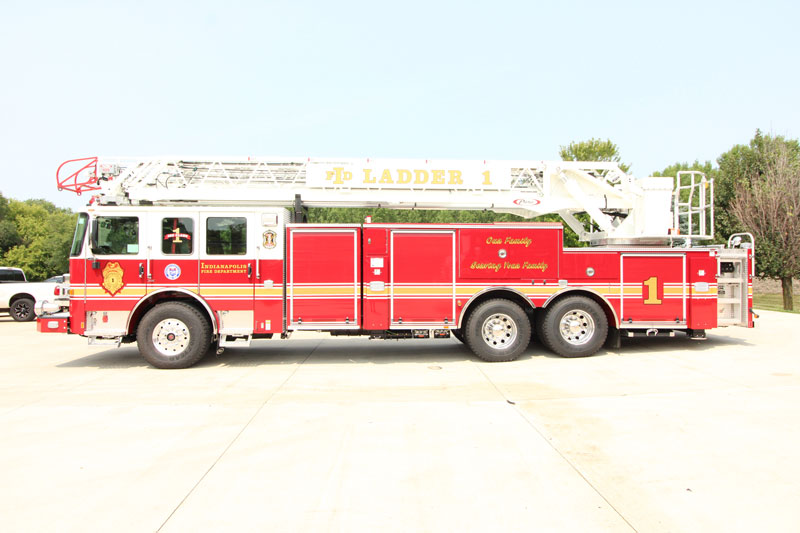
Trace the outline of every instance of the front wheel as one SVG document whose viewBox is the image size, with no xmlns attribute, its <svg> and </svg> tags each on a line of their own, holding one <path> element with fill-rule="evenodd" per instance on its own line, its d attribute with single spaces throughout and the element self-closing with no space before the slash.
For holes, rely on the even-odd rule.
<svg viewBox="0 0 800 533">
<path fill-rule="evenodd" d="M 208 352 L 211 341 L 211 330 L 209 322 L 199 311 L 190 305 L 180 302 L 169 302 L 157 305 L 145 314 L 137 329 L 137 342 L 140 353 L 152 365 L 158 368 L 169 369 L 187 368 L 195 364 Z"/>
<path fill-rule="evenodd" d="M 504 299 L 494 299 L 481 303 L 470 316 L 467 322 L 465 336 L 467 344 L 477 356 L 486 361 L 493 362 L 511 361 L 517 359 L 529 345 L 531 334 L 531 325 L 527 316 L 521 307 L 515 303 Z"/>
<path fill-rule="evenodd" d="M 33 320 L 35 316 L 34 311 L 34 300 L 27 298 L 19 298 L 12 303 L 10 310 L 10 316 L 16 321 L 21 322 L 25 322 Z"/>
<path fill-rule="evenodd" d="M 608 322 L 605 314 L 601 307 L 594 300 L 581 296 L 572 296 L 561 299 L 548 308 L 541 325 L 542 340 L 548 348 L 560 356 L 573 358 L 590 356 L 601 348 L 608 334 Z"/>
</svg>

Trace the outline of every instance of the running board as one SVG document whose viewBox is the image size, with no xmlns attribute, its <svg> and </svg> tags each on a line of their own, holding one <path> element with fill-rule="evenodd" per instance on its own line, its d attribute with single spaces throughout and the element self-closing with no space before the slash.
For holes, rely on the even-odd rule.
<svg viewBox="0 0 800 533">
<path fill-rule="evenodd" d="M 97 336 L 88 336 L 88 345 L 112 345 L 118 348 L 120 347 L 122 340 L 122 336 L 105 337 Z"/>
<path fill-rule="evenodd" d="M 221 348 L 230 347 L 235 347 L 239 346 L 244 347 L 249 347 L 253 336 L 249 334 L 245 335 L 220 334 L 218 346 Z"/>
</svg>

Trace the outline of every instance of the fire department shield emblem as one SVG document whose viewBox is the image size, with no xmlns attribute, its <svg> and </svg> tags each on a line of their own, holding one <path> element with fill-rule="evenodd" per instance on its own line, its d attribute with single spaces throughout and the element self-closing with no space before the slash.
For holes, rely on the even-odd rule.
<svg viewBox="0 0 800 533">
<path fill-rule="evenodd" d="M 103 276 L 103 281 L 101 285 L 111 296 L 115 295 L 124 287 L 123 274 L 124 272 L 121 266 L 118 262 L 109 262 L 104 268 L 102 272 Z"/>
<path fill-rule="evenodd" d="M 270 230 L 263 233 L 263 245 L 265 249 L 271 249 L 275 248 L 276 244 L 277 236 L 276 232 Z"/>
</svg>

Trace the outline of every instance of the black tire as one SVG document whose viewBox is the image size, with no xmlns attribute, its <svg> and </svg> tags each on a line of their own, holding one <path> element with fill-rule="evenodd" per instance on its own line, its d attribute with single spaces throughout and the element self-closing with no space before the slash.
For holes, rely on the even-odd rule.
<svg viewBox="0 0 800 533">
<path fill-rule="evenodd" d="M 20 322 L 25 322 L 33 320 L 35 318 L 34 307 L 34 300 L 27 298 L 17 298 L 11 305 L 9 313 L 14 320 Z"/>
<path fill-rule="evenodd" d="M 499 362 L 516 360 L 528 347 L 531 335 L 531 326 L 529 318 L 521 307 L 515 303 L 504 299 L 493 299 L 482 303 L 471 313 L 466 326 L 465 335 L 466 343 L 475 354 L 482 359 L 489 362 Z"/>
<path fill-rule="evenodd" d="M 200 361 L 209 350 L 211 342 L 211 326 L 205 315 L 190 305 L 182 302 L 170 302 L 157 305 L 145 314 L 137 327 L 137 345 L 142 356 L 152 365 L 157 368 L 168 369 L 188 368 Z"/>
<path fill-rule="evenodd" d="M 586 357 L 594 354 L 601 348 L 605 341 L 608 333 L 608 324 L 606 316 L 599 304 L 593 300 L 582 296 L 570 296 L 557 301 L 548 307 L 541 326 L 542 340 L 547 347 L 558 355 L 571 358 Z"/>
<path fill-rule="evenodd" d="M 538 343 L 542 342 L 543 336 L 543 329 L 544 317 L 547 310 L 541 309 L 536 309 L 533 314 L 532 321 L 533 329 L 531 343 Z"/>
</svg>

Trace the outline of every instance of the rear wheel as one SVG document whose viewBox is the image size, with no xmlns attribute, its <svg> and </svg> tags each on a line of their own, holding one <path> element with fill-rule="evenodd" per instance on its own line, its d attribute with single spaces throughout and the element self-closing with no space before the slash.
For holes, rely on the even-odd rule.
<svg viewBox="0 0 800 533">
<path fill-rule="evenodd" d="M 34 311 L 34 301 L 29 298 L 19 298 L 11 304 L 10 311 L 10 315 L 15 321 L 24 322 L 33 320 L 35 316 Z"/>
<path fill-rule="evenodd" d="M 485 361 L 494 362 L 511 361 L 517 359 L 522 354 L 529 344 L 531 336 L 531 327 L 529 319 L 521 307 L 515 303 L 504 299 L 495 299 L 484 302 L 478 306 L 468 319 L 465 334 L 466 342 L 475 354 Z"/>
<path fill-rule="evenodd" d="M 554 352 L 564 357 L 585 357 L 596 353 L 602 346 L 608 334 L 608 323 L 605 314 L 600 306 L 594 300 L 581 296 L 571 296 L 558 301 L 550 306 L 547 310 L 541 325 L 542 339 L 546 346 Z"/>
<path fill-rule="evenodd" d="M 157 305 L 145 314 L 137 329 L 137 343 L 141 354 L 150 364 L 158 368 L 171 369 L 186 368 L 195 364 L 208 352 L 211 341 L 211 327 L 205 316 L 192 306 L 181 302 L 170 302 Z"/>
</svg>

